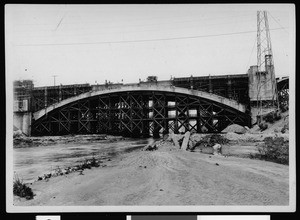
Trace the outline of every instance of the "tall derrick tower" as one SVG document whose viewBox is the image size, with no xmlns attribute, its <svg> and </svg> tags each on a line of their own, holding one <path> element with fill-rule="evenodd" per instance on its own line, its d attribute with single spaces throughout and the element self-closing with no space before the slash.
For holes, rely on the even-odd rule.
<svg viewBox="0 0 300 220">
<path fill-rule="evenodd" d="M 258 11 L 257 14 L 257 66 L 251 66 L 248 71 L 249 83 L 249 94 L 251 107 L 252 117 L 252 123 L 258 122 L 259 124 L 262 120 L 263 116 L 271 112 L 274 112 L 278 110 L 278 104 L 277 87 L 275 74 L 274 67 L 273 57 L 270 34 L 268 19 L 267 15 L 267 11 Z"/>
<path fill-rule="evenodd" d="M 256 74 L 257 80 L 257 114 L 261 119 L 263 114 L 267 112 L 274 111 L 278 110 L 278 101 L 276 81 L 273 58 L 272 48 L 270 34 L 268 19 L 267 15 L 267 11 L 257 11 L 257 70 Z"/>
</svg>

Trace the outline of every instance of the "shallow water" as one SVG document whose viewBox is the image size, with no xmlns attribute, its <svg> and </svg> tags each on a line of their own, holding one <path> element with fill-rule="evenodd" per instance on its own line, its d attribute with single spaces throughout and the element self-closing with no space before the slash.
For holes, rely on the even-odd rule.
<svg viewBox="0 0 300 220">
<path fill-rule="evenodd" d="M 90 143 L 76 143 L 54 144 L 47 146 L 38 146 L 22 148 L 13 148 L 13 154 L 14 164 L 13 169 L 17 176 L 26 183 L 36 181 L 37 177 L 50 172 L 59 166 L 61 168 L 72 166 L 78 164 L 86 159 L 91 159 L 93 155 L 97 158 L 101 157 L 112 158 L 124 153 L 128 153 L 142 148 L 149 143 L 153 141 L 152 137 L 148 139 L 130 139 L 113 142 L 108 141 L 105 143 L 102 141 Z"/>
</svg>

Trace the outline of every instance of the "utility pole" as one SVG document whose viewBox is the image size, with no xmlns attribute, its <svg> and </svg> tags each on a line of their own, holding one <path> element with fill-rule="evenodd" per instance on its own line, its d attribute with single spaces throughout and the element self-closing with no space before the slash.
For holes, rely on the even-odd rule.
<svg viewBox="0 0 300 220">
<path fill-rule="evenodd" d="M 52 75 L 52 76 L 54 79 L 54 87 L 55 85 L 55 77 L 56 79 L 57 75 Z"/>
<path fill-rule="evenodd" d="M 258 77 L 257 96 L 257 100 L 258 116 L 259 114 L 262 121 L 262 109 L 264 106 L 263 101 L 267 101 L 273 109 L 278 109 L 278 104 L 277 87 L 275 73 L 274 68 L 272 48 L 270 34 L 268 19 L 267 15 L 267 11 L 257 11 L 257 68 L 258 66 L 257 73 Z M 269 97 L 264 96 L 267 91 L 262 91 L 263 85 L 267 83 L 271 80 L 271 85 L 272 97 L 269 101 Z"/>
</svg>

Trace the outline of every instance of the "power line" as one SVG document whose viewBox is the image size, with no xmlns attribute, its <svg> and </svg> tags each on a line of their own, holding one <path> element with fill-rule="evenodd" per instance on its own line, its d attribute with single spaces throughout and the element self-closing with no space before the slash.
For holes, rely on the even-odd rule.
<svg viewBox="0 0 300 220">
<path fill-rule="evenodd" d="M 164 25 L 181 23 L 196 22 L 201 22 L 207 20 L 211 21 L 210 20 L 212 19 L 196 19 L 198 20 L 192 19 L 194 20 L 183 20 L 177 21 L 163 22 L 148 24 L 128 24 L 120 26 L 120 25 L 115 26 L 111 25 L 102 25 L 101 28 L 114 29 L 124 28 L 141 27 L 156 26 L 160 26 Z M 65 25 L 72 24 L 77 24 L 75 29 L 70 28 L 67 30 L 77 30 L 79 29 L 80 31 L 85 30 L 94 30 L 95 28 L 95 26 L 90 26 L 90 28 L 78 28 L 78 22 L 70 23 L 64 22 Z M 32 32 L 33 30 L 23 30 L 14 32 L 19 33 Z M 49 31 L 48 27 L 47 29 L 40 29 L 37 31 Z M 220 23 L 214 23 L 209 25 L 207 26 L 218 25 L 220 24 Z M 241 15 L 239 16 L 235 16 L 235 18 L 241 17 L 244 16 L 249 16 L 247 15 Z M 105 30 L 106 31 L 102 33 L 106 33 L 109 31 Z M 226 23 L 221 23 L 222 24 L 228 24 Z M 223 18 L 227 18 L 228 16 L 227 17 L 223 17 Z M 237 20 L 233 21 L 236 22 L 237 22 Z M 88 23 L 83 23 L 86 24 L 90 24 Z M 95 22 L 98 23 L 100 22 Z M 231 23 L 233 22 L 228 22 Z"/>
<path fill-rule="evenodd" d="M 131 31 L 112 31 L 114 32 L 107 31 L 92 33 L 79 34 L 69 33 L 71 34 L 60 33 L 56 34 L 57 37 L 72 36 L 94 36 L 106 34 L 121 34 L 132 33 L 149 32 L 156 31 L 162 29 L 162 27 L 158 27 L 161 29 L 150 29 L 135 31 L 137 30 Z M 176 27 L 168 28 L 163 28 L 163 31 L 169 30 L 190 29 L 194 29 L 200 25 L 198 24 L 196 24 L 192 26 L 185 26 L 181 28 Z M 203 27 L 209 27 L 219 25 L 229 24 L 236 23 L 236 21 L 232 22 L 230 22 L 214 24 L 206 26 L 200 26 Z M 45 35 L 26 35 L 25 38 L 40 37 L 48 37 Z"/>
<path fill-rule="evenodd" d="M 270 12 L 267 13 L 273 18 L 273 19 L 285 32 L 289 34 L 289 33 L 285 28 L 281 26 L 279 22 L 272 16 Z"/>
<path fill-rule="evenodd" d="M 129 25 L 130 26 L 136 27 L 137 26 L 147 26 L 160 25 L 162 24 L 161 20 L 166 21 L 163 19 L 182 18 L 188 18 L 191 16 L 180 16 L 176 15 L 175 17 L 166 16 L 162 17 L 153 17 L 145 19 L 141 18 L 127 19 L 122 19 L 123 22 L 142 21 L 153 21 L 156 19 L 162 19 L 158 22 L 160 23 L 141 24 L 137 24 Z M 176 21 L 162 22 L 165 24 L 176 23 L 195 22 L 200 21 L 204 21 L 209 20 L 209 21 L 218 19 L 229 18 L 233 17 L 236 18 L 240 17 L 244 17 L 252 15 L 252 13 L 250 14 L 234 15 L 230 16 L 226 16 L 209 18 L 203 18 L 195 20 L 196 19 L 188 20 L 182 20 Z M 33 24 L 16 24 L 16 26 L 41 26 L 39 25 L 46 26 L 52 26 L 55 24 L 51 23 L 40 23 L 36 24 L 32 23 Z M 98 24 L 98 23 L 102 24 L 108 21 L 93 21 L 91 22 L 84 22 L 84 24 Z M 69 24 L 74 24 L 79 25 L 77 24 L 81 22 L 79 21 L 77 22 L 65 22 L 64 24 L 68 25 Z M 119 25 L 115 26 L 112 26 L 117 28 L 121 27 L 124 27 L 124 25 L 120 26 Z M 111 25 L 109 25 L 105 27 L 111 27 Z M 111 22 L 119 21 L 119 19 L 114 21 Z"/>
<path fill-rule="evenodd" d="M 78 45 L 84 45 L 103 44 L 110 44 L 117 43 L 115 44 L 122 43 L 135 43 L 142 42 L 161 41 L 177 40 L 188 39 L 194 39 L 199 38 L 214 37 L 225 36 L 242 34 L 246 34 L 255 32 L 257 31 L 250 31 L 237 32 L 218 34 L 204 35 L 192 36 L 184 37 L 164 38 L 155 39 L 135 40 L 115 41 L 92 42 L 72 43 L 55 43 L 35 44 L 17 44 L 17 46 L 59 46 Z M 281 29 L 283 28 L 276 28 L 272 29 L 269 30 L 276 30 Z"/>
</svg>

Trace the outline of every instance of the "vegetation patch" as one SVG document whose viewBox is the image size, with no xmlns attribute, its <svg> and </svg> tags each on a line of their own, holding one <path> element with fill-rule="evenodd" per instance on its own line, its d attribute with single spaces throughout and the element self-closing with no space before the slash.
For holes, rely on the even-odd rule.
<svg viewBox="0 0 300 220">
<path fill-rule="evenodd" d="M 13 185 L 13 193 L 14 195 L 26 198 L 28 200 L 33 199 L 34 195 L 31 188 L 26 185 L 17 175 L 15 175 Z"/>
<path fill-rule="evenodd" d="M 257 158 L 282 164 L 284 164 L 288 165 L 289 163 L 289 141 L 284 139 L 283 137 L 266 137 L 263 144 L 259 145 L 258 148 L 259 153 L 254 155 L 251 155 L 251 158 Z"/>
<path fill-rule="evenodd" d="M 81 172 L 86 169 L 90 169 L 93 167 L 99 167 L 101 162 L 102 163 L 104 163 L 100 160 L 95 158 L 94 153 L 93 156 L 91 159 L 85 159 L 84 161 L 79 164 L 72 167 L 63 168 L 63 169 L 59 167 L 59 166 L 50 173 L 44 174 L 44 176 L 38 176 L 38 181 L 43 180 L 47 180 L 52 177 L 60 176 L 70 174 L 68 173 L 77 172 L 75 171 Z M 107 165 L 102 165 L 102 167 L 105 167 Z"/>
</svg>

